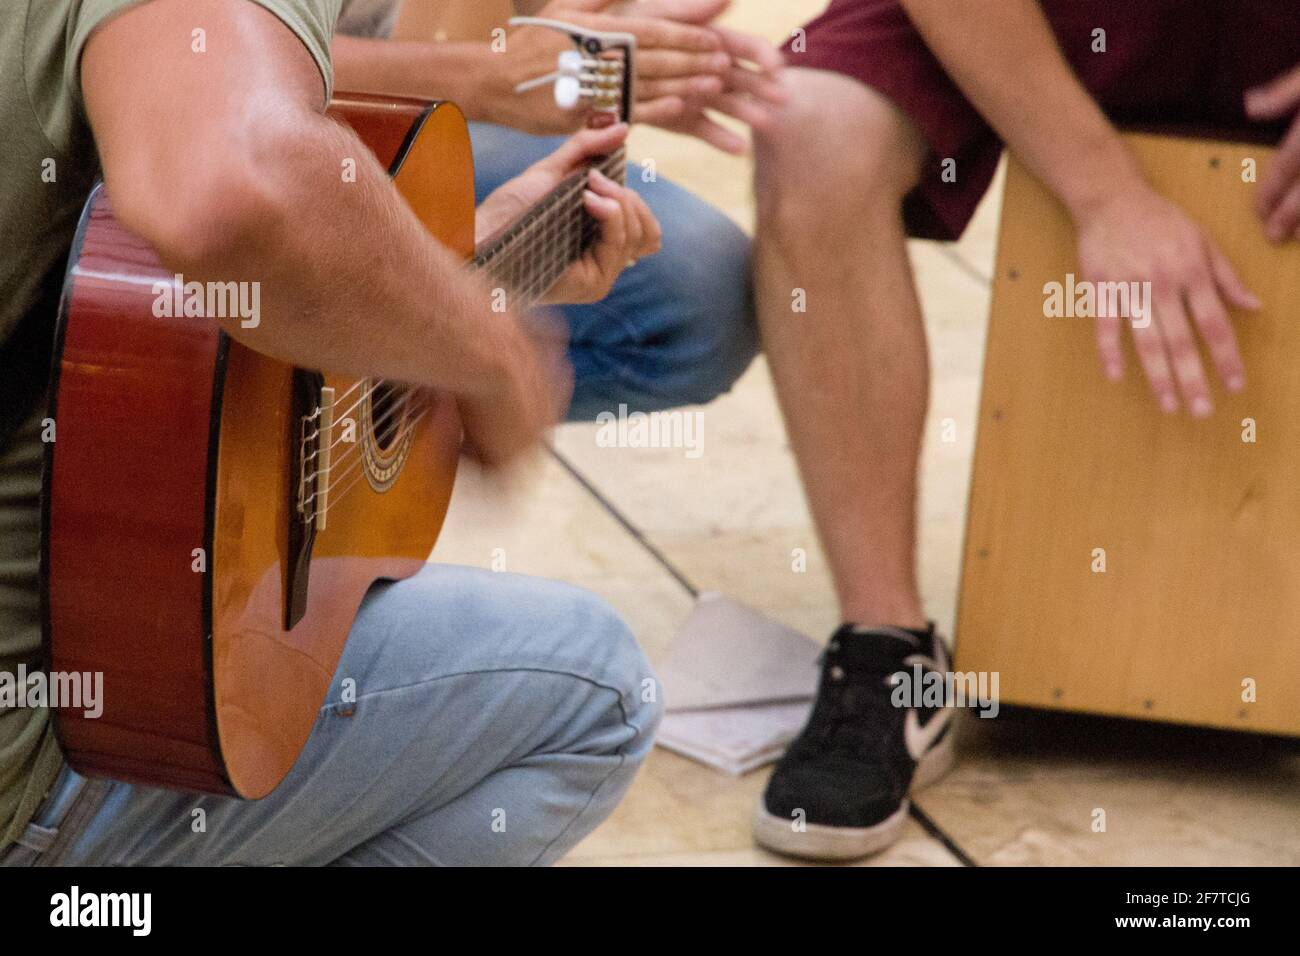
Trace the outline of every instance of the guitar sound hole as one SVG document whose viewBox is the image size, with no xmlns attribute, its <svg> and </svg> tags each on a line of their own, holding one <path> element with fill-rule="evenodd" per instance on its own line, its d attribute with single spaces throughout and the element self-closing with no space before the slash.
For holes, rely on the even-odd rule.
<svg viewBox="0 0 1300 956">
<path fill-rule="evenodd" d="M 384 451 L 390 449 L 396 440 L 405 417 L 403 405 L 406 394 L 406 388 L 387 382 L 378 382 L 371 396 L 373 432 L 377 446 Z"/>
</svg>

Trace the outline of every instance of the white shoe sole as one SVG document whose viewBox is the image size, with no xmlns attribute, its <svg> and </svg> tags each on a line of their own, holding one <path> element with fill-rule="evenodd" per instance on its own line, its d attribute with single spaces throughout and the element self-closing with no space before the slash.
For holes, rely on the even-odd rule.
<svg viewBox="0 0 1300 956">
<path fill-rule="evenodd" d="M 911 802 L 905 798 L 898 810 L 879 824 L 863 828 L 839 827 L 805 823 L 803 829 L 795 831 L 792 819 L 768 813 L 760 796 L 752 824 L 754 840 L 761 846 L 781 854 L 813 860 L 842 861 L 857 859 L 881 851 L 896 842 L 903 830 Z M 949 771 L 954 761 L 953 734 L 951 729 L 942 741 L 925 754 L 917 766 L 908 793 L 913 793 L 936 782 Z"/>
</svg>

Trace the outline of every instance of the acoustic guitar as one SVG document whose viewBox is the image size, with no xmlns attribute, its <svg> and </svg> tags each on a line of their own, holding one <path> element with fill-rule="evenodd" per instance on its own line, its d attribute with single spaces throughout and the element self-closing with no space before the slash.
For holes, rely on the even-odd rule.
<svg viewBox="0 0 1300 956">
<path fill-rule="evenodd" d="M 181 288 L 150 247 L 119 224 L 102 184 L 87 200 L 72 249 L 58 319 L 50 415 L 57 434 L 46 446 L 42 567 L 44 629 L 53 672 L 103 672 L 103 713 L 93 720 L 74 707 L 57 709 L 56 731 L 69 764 L 82 774 L 177 789 L 256 798 L 271 792 L 292 767 L 324 702 L 356 611 L 374 581 L 409 577 L 425 565 L 439 533 L 456 473 L 462 433 L 452 400 L 436 392 L 373 379 L 358 380 L 276 362 L 225 336 L 215 319 L 156 314 L 160 289 L 184 299 Z M 465 119 L 453 104 L 339 93 L 329 107 L 388 168 L 396 188 L 432 235 L 518 300 L 535 300 L 587 249 L 599 228 L 581 206 L 587 172 L 578 170 L 519 219 L 476 249 L 471 148 Z M 629 35 L 571 33 L 577 47 L 562 58 L 557 98 L 588 97 L 597 113 L 628 119 L 634 41 Z M 624 180 L 621 150 L 595 163 L 616 182 Z"/>
</svg>

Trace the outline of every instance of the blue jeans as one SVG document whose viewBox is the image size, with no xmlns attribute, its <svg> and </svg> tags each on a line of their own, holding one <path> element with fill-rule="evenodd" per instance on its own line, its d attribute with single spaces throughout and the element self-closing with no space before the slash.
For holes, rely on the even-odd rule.
<svg viewBox="0 0 1300 956">
<path fill-rule="evenodd" d="M 308 743 L 289 775 L 269 797 L 253 802 L 117 784 L 59 862 L 78 865 L 475 864 L 545 864 L 553 861 L 596 826 L 615 807 L 651 746 L 661 707 L 656 681 L 627 628 L 606 604 L 588 592 L 561 583 L 471 568 L 431 565 L 409 580 L 377 584 L 364 601 Z M 344 703 L 344 680 L 355 681 L 355 702 Z"/>
<path fill-rule="evenodd" d="M 663 703 L 657 682 L 629 630 L 603 600 L 562 583 L 467 568 L 430 565 L 410 580 L 375 585 L 363 603 L 308 744 L 289 775 L 271 795 L 255 803 L 116 783 L 58 861 L 70 864 L 544 864 L 556 860 L 613 810 L 650 748 Z M 623 274 L 604 303 L 563 309 L 570 326 L 576 385 L 572 418 L 587 419 L 622 402 L 642 411 L 708 400 L 726 389 L 750 362 L 756 347 L 749 288 L 749 241 L 720 213 L 671 183 L 641 183 L 633 182 L 664 225 L 664 250 Z M 480 194 L 515 174 L 559 142 L 478 125 L 474 131 Z M 354 680 L 356 703 L 343 705 L 344 680 Z M 57 792 L 35 822 L 49 823 Z"/>
<path fill-rule="evenodd" d="M 619 277 L 608 297 L 594 304 L 562 307 L 561 311 L 570 328 L 570 359 L 575 369 L 575 391 L 569 419 L 591 421 L 602 411 L 616 412 L 619 403 L 626 403 L 632 411 L 648 412 L 678 405 L 705 403 L 725 392 L 757 354 L 758 341 L 752 301 L 749 239 L 725 214 L 665 179 L 645 183 L 639 167 L 629 166 L 628 181 L 664 226 L 662 251 L 642 260 Z M 490 124 L 471 124 L 478 200 L 565 141 L 563 137 L 535 137 Z"/>
</svg>

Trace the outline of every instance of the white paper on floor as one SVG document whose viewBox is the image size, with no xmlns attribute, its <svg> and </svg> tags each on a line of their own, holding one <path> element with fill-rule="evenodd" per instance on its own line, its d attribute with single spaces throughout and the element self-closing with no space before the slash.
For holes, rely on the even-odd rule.
<svg viewBox="0 0 1300 956">
<path fill-rule="evenodd" d="M 818 677 L 817 658 L 822 648 L 806 635 L 720 593 L 703 593 L 679 630 L 665 662 L 657 668 L 667 705 L 657 740 L 659 745 L 736 776 L 777 759 L 803 726 L 814 696 Z"/>
</svg>

